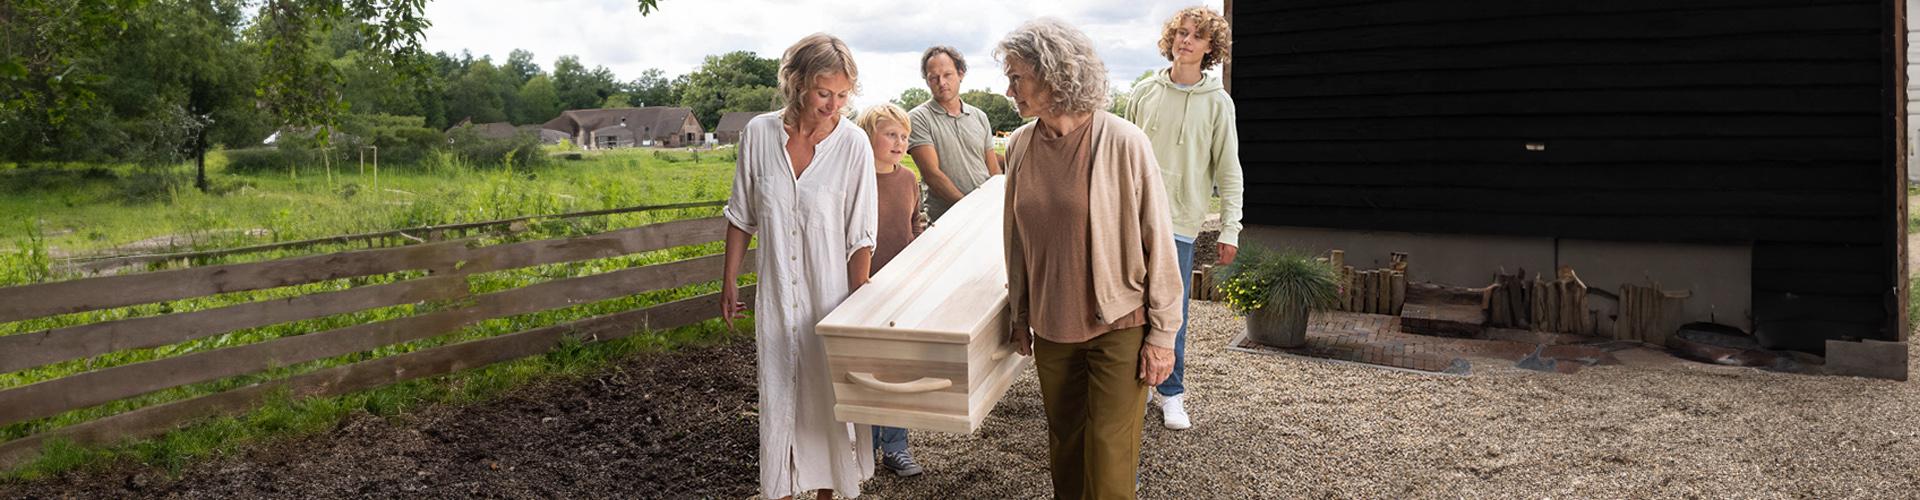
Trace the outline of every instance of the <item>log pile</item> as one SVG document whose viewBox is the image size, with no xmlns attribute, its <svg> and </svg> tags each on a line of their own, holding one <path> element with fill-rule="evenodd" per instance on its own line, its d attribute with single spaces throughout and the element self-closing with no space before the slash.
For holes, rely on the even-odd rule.
<svg viewBox="0 0 1920 500">
<path fill-rule="evenodd" d="M 1509 274 L 1503 272 L 1494 274 L 1494 282 L 1488 289 L 1487 297 L 1488 323 L 1492 326 L 1506 328 L 1527 329 L 1531 327 L 1531 299 L 1529 293 L 1532 288 L 1526 279 L 1526 270 L 1522 267 L 1517 273 Z"/>
<path fill-rule="evenodd" d="M 1517 274 L 1497 273 L 1486 295 L 1486 305 L 1490 323 L 1495 326 L 1556 333 L 1593 334 L 1597 324 L 1597 318 L 1587 305 L 1588 288 L 1570 266 L 1560 266 L 1555 280 L 1547 281 L 1537 276 L 1531 280 L 1526 280 L 1524 268 Z"/>
<path fill-rule="evenodd" d="M 1669 336 L 1675 331 L 1684 300 L 1690 297 L 1691 292 L 1687 290 L 1664 290 L 1657 281 L 1647 286 L 1624 284 L 1620 288 L 1619 311 L 1613 326 L 1613 337 L 1617 340 L 1638 341 L 1656 345 L 1666 345 Z"/>
<path fill-rule="evenodd" d="M 1391 253 L 1388 267 L 1371 270 L 1357 270 L 1352 266 L 1346 264 L 1344 250 L 1331 250 L 1326 260 L 1340 273 L 1341 293 L 1333 309 L 1341 311 L 1396 315 L 1400 313 L 1406 301 L 1408 254 L 1401 252 Z"/>
<path fill-rule="evenodd" d="M 1215 276 L 1215 265 L 1207 264 L 1194 268 L 1190 277 L 1189 290 L 1189 300 L 1212 301 L 1220 301 L 1221 295 L 1217 288 L 1218 281 Z"/>
</svg>

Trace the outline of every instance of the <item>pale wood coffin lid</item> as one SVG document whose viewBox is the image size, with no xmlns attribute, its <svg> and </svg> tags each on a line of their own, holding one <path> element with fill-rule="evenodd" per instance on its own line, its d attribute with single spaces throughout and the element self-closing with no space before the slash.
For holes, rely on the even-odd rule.
<svg viewBox="0 0 1920 500">
<path fill-rule="evenodd" d="M 1008 301 L 1003 242 L 1004 176 L 995 176 L 951 208 L 942 218 L 911 243 L 882 270 L 819 323 L 816 328 L 820 335 L 859 337 L 947 343 L 968 343 L 974 335 L 990 330 L 988 323 L 995 320 Z"/>
</svg>

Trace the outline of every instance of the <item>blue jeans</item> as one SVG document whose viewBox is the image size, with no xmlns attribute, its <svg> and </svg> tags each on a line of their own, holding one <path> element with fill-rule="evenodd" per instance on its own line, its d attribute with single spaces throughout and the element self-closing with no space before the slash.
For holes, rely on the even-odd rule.
<svg viewBox="0 0 1920 500">
<path fill-rule="evenodd" d="M 907 429 L 879 426 L 873 426 L 872 431 L 875 444 L 883 453 L 894 454 L 905 452 L 908 448 L 908 433 Z"/>
<path fill-rule="evenodd" d="M 1175 361 L 1171 372 L 1167 379 L 1156 387 L 1159 394 L 1166 397 L 1178 396 L 1185 393 L 1184 381 L 1185 349 L 1187 342 L 1187 319 L 1190 301 L 1190 290 L 1195 248 L 1194 243 L 1181 241 L 1176 237 L 1176 247 L 1183 292 L 1181 299 L 1182 314 L 1180 326 L 1176 336 L 1175 347 Z"/>
</svg>

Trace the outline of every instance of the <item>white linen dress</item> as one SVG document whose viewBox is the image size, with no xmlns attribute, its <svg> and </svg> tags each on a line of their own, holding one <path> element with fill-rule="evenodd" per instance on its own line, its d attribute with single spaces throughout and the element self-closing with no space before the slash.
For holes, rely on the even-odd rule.
<svg viewBox="0 0 1920 500">
<path fill-rule="evenodd" d="M 788 138 L 777 111 L 753 118 L 741 133 L 734 183 L 723 215 L 733 225 L 759 237 L 757 265 L 758 289 L 754 306 L 758 360 L 761 491 L 766 498 L 778 498 L 829 487 L 842 497 L 858 497 L 860 482 L 873 476 L 873 447 L 868 426 L 843 423 L 833 417 L 834 394 L 822 340 L 815 334 L 815 325 L 851 294 L 847 282 L 848 259 L 861 247 L 873 247 L 877 224 L 876 181 L 871 144 L 859 126 L 842 117 L 833 133 L 816 145 L 813 161 L 796 179 L 784 146 Z"/>
</svg>

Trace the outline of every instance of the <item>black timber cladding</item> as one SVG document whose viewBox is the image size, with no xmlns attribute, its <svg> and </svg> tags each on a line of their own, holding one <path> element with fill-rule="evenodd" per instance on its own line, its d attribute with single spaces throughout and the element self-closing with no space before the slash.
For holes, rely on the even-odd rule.
<svg viewBox="0 0 1920 500">
<path fill-rule="evenodd" d="M 1753 296 L 1757 329 L 1806 338 L 1895 338 L 1900 184 L 1895 180 L 1903 98 L 1896 2 L 1811 0 L 1387 1 L 1291 0 L 1234 4 L 1234 91 L 1248 185 L 1247 223 L 1347 229 L 1640 241 L 1753 244 Z"/>
</svg>

